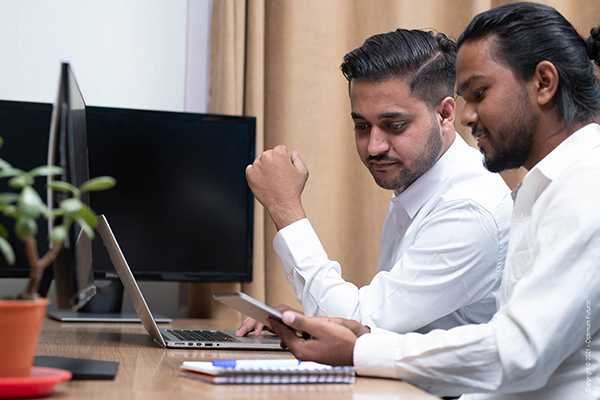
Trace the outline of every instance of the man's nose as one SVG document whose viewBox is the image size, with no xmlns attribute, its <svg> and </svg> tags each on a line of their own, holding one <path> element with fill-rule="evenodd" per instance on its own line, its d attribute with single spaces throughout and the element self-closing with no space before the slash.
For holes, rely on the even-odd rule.
<svg viewBox="0 0 600 400">
<path fill-rule="evenodd" d="M 380 154 L 385 153 L 389 150 L 389 144 L 387 139 L 387 135 L 377 127 L 373 126 L 370 133 L 368 147 L 368 152 L 370 156 L 375 156 Z"/>
<path fill-rule="evenodd" d="M 461 124 L 468 127 L 473 128 L 477 121 L 478 115 L 475 106 L 471 103 L 466 102 L 463 109 L 461 113 Z"/>
</svg>

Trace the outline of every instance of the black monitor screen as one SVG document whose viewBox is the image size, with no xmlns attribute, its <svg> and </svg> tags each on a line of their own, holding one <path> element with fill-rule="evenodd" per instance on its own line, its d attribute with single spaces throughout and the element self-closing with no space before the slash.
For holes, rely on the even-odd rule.
<svg viewBox="0 0 600 400">
<path fill-rule="evenodd" d="M 89 179 L 87 154 L 86 111 L 85 101 L 77 83 L 73 72 L 68 63 L 62 63 L 57 96 L 53 110 L 48 147 L 48 164 L 57 165 L 63 168 L 63 173 L 59 176 L 48 176 L 49 183 L 58 179 L 65 181 L 77 187 Z M 96 292 L 93 279 L 91 243 L 90 238 L 85 234 L 79 222 L 71 225 L 62 249 L 55 260 L 53 269 L 57 292 L 57 303 L 60 308 L 79 308 L 83 306 L 93 297 Z M 47 197 L 48 205 L 56 209 L 68 196 L 61 192 L 54 193 L 48 190 Z M 83 203 L 89 205 L 89 197 L 87 193 L 82 193 L 80 199 Z M 49 226 L 57 226 L 62 217 L 49 221 Z"/>
<path fill-rule="evenodd" d="M 245 179 L 245 167 L 254 160 L 255 119 L 251 117 L 235 117 L 187 113 L 150 111 L 94 107 L 87 107 L 90 177 L 109 175 L 117 179 L 117 187 L 105 192 L 91 193 L 91 206 L 98 214 L 105 214 L 134 274 L 140 279 L 186 281 L 251 281 L 252 217 L 253 199 Z M 99 240 L 94 240 L 94 270 L 99 277 L 116 277 L 111 263 Z"/>
<path fill-rule="evenodd" d="M 50 124 L 52 108 L 51 104 L 9 101 L 0 100 L 0 136 L 4 139 L 4 143 L 0 150 L 0 157 L 15 167 L 24 170 L 29 170 L 46 164 L 47 160 L 48 135 Z M 0 215 L 0 222 L 9 230 L 9 239 L 16 254 L 16 264 L 10 267 L 0 255 L 0 277 L 27 277 L 29 270 L 25 256 L 23 243 L 17 239 L 14 233 L 14 220 Z M 38 244 L 40 251 L 46 251 L 48 247 L 47 238 L 47 225 L 43 222 L 38 222 Z M 35 186 L 41 198 L 45 199 L 46 183 L 45 178 L 36 178 Z M 0 192 L 15 191 L 7 186 L 8 178 L 0 179 Z"/>
</svg>

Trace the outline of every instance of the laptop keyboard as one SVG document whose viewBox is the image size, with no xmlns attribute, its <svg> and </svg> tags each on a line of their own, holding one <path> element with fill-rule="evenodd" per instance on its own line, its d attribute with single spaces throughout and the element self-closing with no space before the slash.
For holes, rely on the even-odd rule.
<svg viewBox="0 0 600 400">
<path fill-rule="evenodd" d="M 166 329 L 167 332 L 173 335 L 180 340 L 191 341 L 218 342 L 236 342 L 240 341 L 229 335 L 223 332 L 210 330 L 180 330 Z"/>
</svg>

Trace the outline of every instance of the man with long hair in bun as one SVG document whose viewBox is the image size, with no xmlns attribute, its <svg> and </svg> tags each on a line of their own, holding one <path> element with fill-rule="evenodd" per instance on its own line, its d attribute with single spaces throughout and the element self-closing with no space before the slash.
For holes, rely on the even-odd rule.
<svg viewBox="0 0 600 400">
<path fill-rule="evenodd" d="M 600 66 L 600 30 L 596 27 L 585 41 L 563 16 L 551 7 L 530 3 L 515 3 L 477 14 L 457 41 L 457 93 L 466 100 L 461 122 L 470 127 L 484 156 L 486 168 L 496 171 L 522 166 L 529 170 L 514 195 L 514 204 L 509 245 L 498 300 L 498 310 L 490 322 L 421 334 L 365 333 L 359 337 L 341 324 L 318 318 L 307 318 L 289 311 L 283 314 L 283 324 L 273 320 L 272 326 L 298 358 L 341 364 L 353 364 L 359 374 L 403 379 L 435 393 L 446 395 L 464 393 L 463 399 L 587 400 L 600 398 L 600 146 L 600 125 L 594 122 L 600 111 L 600 83 L 594 72 L 594 63 Z M 293 330 L 308 332 L 313 338 L 298 338 Z"/>
</svg>

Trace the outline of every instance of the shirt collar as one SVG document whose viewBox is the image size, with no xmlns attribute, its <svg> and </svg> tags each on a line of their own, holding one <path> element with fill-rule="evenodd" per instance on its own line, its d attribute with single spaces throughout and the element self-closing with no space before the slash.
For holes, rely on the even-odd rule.
<svg viewBox="0 0 600 400">
<path fill-rule="evenodd" d="M 457 159 L 460 159 L 461 150 L 463 146 L 469 146 L 462 138 L 459 134 L 455 134 L 455 139 L 448 149 L 431 168 L 416 180 L 407 188 L 401 193 L 394 193 L 393 202 L 403 208 L 411 220 L 421 208 L 439 189 L 439 183 L 443 181 L 453 174 L 457 164 Z"/>
<path fill-rule="evenodd" d="M 551 181 L 555 179 L 564 171 L 578 161 L 584 158 L 586 153 L 596 147 L 600 146 L 600 126 L 596 123 L 591 123 L 576 131 L 569 136 L 532 168 L 525 177 L 523 183 L 531 176 L 543 175 L 547 180 Z"/>
<path fill-rule="evenodd" d="M 567 169 L 580 160 L 586 158 L 586 153 L 600 146 L 600 125 L 592 123 L 579 129 L 569 136 L 539 162 L 526 174 L 521 183 L 513 193 L 514 204 L 513 211 L 513 217 L 517 219 L 529 215 L 533 205 L 541 194 L 553 180 L 557 179 Z"/>
</svg>

